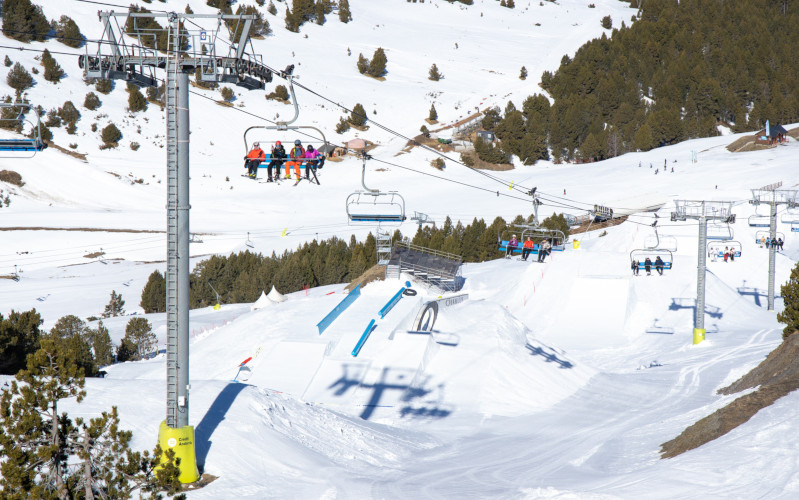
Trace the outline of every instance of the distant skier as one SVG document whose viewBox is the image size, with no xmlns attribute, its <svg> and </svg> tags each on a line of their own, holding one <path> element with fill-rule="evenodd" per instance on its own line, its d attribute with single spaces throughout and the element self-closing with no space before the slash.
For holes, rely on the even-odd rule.
<svg viewBox="0 0 799 500">
<path fill-rule="evenodd" d="M 652 260 L 648 257 L 647 256 L 644 262 L 645 269 L 647 276 L 650 276 L 651 274 Z"/>
<path fill-rule="evenodd" d="M 635 260 L 633 260 L 631 264 L 631 268 L 634 276 L 638 276 L 639 274 L 639 261 Z"/>
<path fill-rule="evenodd" d="M 783 251 L 783 248 L 784 242 L 782 238 L 778 238 L 777 243 L 779 251 Z"/>
</svg>

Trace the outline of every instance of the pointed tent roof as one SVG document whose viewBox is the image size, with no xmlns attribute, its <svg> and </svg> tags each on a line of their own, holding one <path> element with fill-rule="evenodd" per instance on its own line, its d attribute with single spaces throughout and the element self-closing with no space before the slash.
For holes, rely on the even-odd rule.
<svg viewBox="0 0 799 500">
<path fill-rule="evenodd" d="M 273 304 L 274 302 L 266 295 L 263 290 L 262 293 L 258 300 L 251 305 L 251 312 L 265 307 Z"/>
<path fill-rule="evenodd" d="M 273 287 L 267 297 L 273 302 L 275 303 L 282 302 L 286 300 L 286 297 L 276 290 L 275 286 L 273 284 Z"/>
</svg>

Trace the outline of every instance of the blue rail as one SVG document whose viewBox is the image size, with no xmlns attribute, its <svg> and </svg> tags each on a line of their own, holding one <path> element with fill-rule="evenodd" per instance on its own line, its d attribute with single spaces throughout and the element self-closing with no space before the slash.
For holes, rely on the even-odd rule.
<svg viewBox="0 0 799 500">
<path fill-rule="evenodd" d="M 378 313 L 381 319 L 385 317 L 390 311 L 399 301 L 401 299 L 406 288 L 402 287 L 385 305 Z"/>
<path fill-rule="evenodd" d="M 376 327 L 375 323 L 375 319 L 372 319 L 366 328 L 352 352 L 351 355 L 356 358 L 361 349 L 367 340 L 371 333 Z"/>
<path fill-rule="evenodd" d="M 328 328 L 333 321 L 357 299 L 360 295 L 360 284 L 350 291 L 348 295 L 325 316 L 317 325 L 320 335 Z"/>
</svg>

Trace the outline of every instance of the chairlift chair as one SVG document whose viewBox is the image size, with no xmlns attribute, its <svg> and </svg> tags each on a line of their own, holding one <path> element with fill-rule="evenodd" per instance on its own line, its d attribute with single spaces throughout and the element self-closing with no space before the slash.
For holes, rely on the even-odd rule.
<svg viewBox="0 0 799 500">
<path fill-rule="evenodd" d="M 272 131 L 286 132 L 290 130 L 295 131 L 302 129 L 310 129 L 316 131 L 321 139 L 313 137 L 313 141 L 321 141 L 324 145 L 316 149 L 322 153 L 317 160 L 307 162 L 303 162 L 302 168 L 311 169 L 309 173 L 313 173 L 313 180 L 320 185 L 317 175 L 317 170 L 322 168 L 325 162 L 327 153 L 331 148 L 323 132 L 317 127 L 306 125 L 290 125 L 299 117 L 299 110 L 295 93 L 293 87 L 293 78 L 289 75 L 287 79 L 295 114 L 291 120 L 285 121 L 279 121 L 270 126 L 252 126 L 246 129 L 243 136 L 244 139 L 245 155 L 250 151 L 253 143 L 256 142 L 267 144 L 273 144 L 280 139 L 275 138 L 275 132 L 269 132 L 267 139 L 262 140 L 249 134 L 255 129 L 261 129 Z M 271 147 L 266 155 L 266 157 L 261 164 L 264 168 L 271 160 Z M 296 137 L 288 141 L 280 141 L 287 145 L 292 145 Z M 281 166 L 292 159 L 287 157 Z M 303 140 L 303 143 L 312 142 Z M 307 133 L 302 135 L 310 137 Z M 288 147 L 287 155 L 291 149 Z"/>
<path fill-rule="evenodd" d="M 734 235 L 734 231 L 731 225 L 727 223 L 719 222 L 714 220 L 709 224 L 707 226 L 707 240 L 720 240 L 724 241 L 733 239 Z"/>
<path fill-rule="evenodd" d="M 638 268 L 641 270 L 645 269 L 645 261 L 648 256 L 652 263 L 652 269 L 654 269 L 657 257 L 660 257 L 664 264 L 664 270 L 668 270 L 672 269 L 673 263 L 673 255 L 670 250 L 663 248 L 650 248 L 646 249 L 635 249 L 631 251 L 630 256 L 631 263 L 638 261 Z"/>
<path fill-rule="evenodd" d="M 759 215 L 755 214 L 748 217 L 748 223 L 750 227 L 770 227 L 770 216 L 764 215 Z"/>
<path fill-rule="evenodd" d="M 785 224 L 789 224 L 799 223 L 799 213 L 795 213 L 787 212 L 781 215 L 780 222 Z"/>
<path fill-rule="evenodd" d="M 25 128 L 26 123 L 30 128 L 30 138 L 8 139 L 0 139 L 0 158 L 32 158 L 38 151 L 42 151 L 46 146 L 42 139 L 40 122 L 38 114 L 30 104 L 18 102 L 14 103 L 0 103 L 0 122 L 10 123 L 18 125 L 4 128 Z M 35 118 L 35 123 L 29 119 L 25 118 L 25 113 L 21 110 L 14 118 L 3 117 L 3 113 L 7 109 L 13 110 L 13 108 L 26 108 L 33 111 Z"/>
<path fill-rule="evenodd" d="M 657 227 L 657 220 L 652 225 L 654 231 L 654 235 L 647 236 L 645 240 L 645 247 L 652 249 L 666 249 L 672 252 L 677 252 L 677 238 L 673 236 L 663 236 L 659 235 Z"/>
<path fill-rule="evenodd" d="M 733 254 L 734 258 L 740 258 L 742 254 L 742 246 L 739 241 L 731 240 L 726 240 L 724 241 L 711 241 L 707 243 L 707 253 L 708 257 L 712 257 L 714 254 L 718 258 L 723 258 L 725 250 Z"/>
<path fill-rule="evenodd" d="M 245 242 L 245 246 L 249 248 L 254 248 L 254 243 L 251 241 L 249 232 L 247 232 L 247 238 Z"/>
<path fill-rule="evenodd" d="M 400 225 L 406 220 L 405 205 L 405 199 L 396 191 L 382 191 L 365 186 L 365 171 L 368 155 L 362 153 L 362 185 L 364 189 L 353 192 L 346 198 L 346 211 L 349 223 L 372 223 L 396 225 Z"/>
<path fill-rule="evenodd" d="M 555 229 L 550 229 L 539 226 L 521 225 L 513 225 L 516 227 L 522 229 L 522 241 L 525 241 L 528 236 L 532 239 L 534 243 L 538 240 L 549 239 L 552 246 L 551 251 L 564 251 L 565 247 L 566 237 L 563 231 Z"/>
<path fill-rule="evenodd" d="M 765 238 L 769 243 L 771 239 L 770 236 L 770 231 L 764 230 L 760 230 L 756 232 L 755 241 L 756 245 L 760 243 L 761 238 Z M 775 238 L 784 240 L 782 242 L 786 241 L 785 234 L 781 232 L 777 231 L 775 234 Z"/>
</svg>

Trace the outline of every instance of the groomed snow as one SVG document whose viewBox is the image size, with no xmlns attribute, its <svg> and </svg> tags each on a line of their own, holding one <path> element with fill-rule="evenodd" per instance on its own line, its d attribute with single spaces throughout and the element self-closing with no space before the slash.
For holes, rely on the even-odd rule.
<svg viewBox="0 0 799 500">
<path fill-rule="evenodd" d="M 780 342 L 782 326 L 766 307 L 768 260 L 748 225 L 750 189 L 781 180 L 787 189 L 798 185 L 796 141 L 765 151 L 733 154 L 724 148 L 741 135 L 723 135 L 584 165 L 537 164 L 491 175 L 556 196 L 574 209 L 544 204 L 541 215 L 633 200 L 665 200 L 658 213 L 660 234 L 676 238 L 675 266 L 663 276 L 630 276 L 629 254 L 652 236 L 653 213 L 637 213 L 621 225 L 576 236 L 581 243 L 541 263 L 502 259 L 463 266 L 467 302 L 441 310 L 434 336 L 406 333 L 419 305 L 440 295 L 413 282 L 417 297 L 405 297 L 377 326 L 357 358 L 349 354 L 368 323 L 409 277 L 366 285 L 360 298 L 320 336 L 315 325 L 344 297 L 344 283 L 286 294 L 287 300 L 251 312 L 250 304 L 231 304 L 191 311 L 190 423 L 196 427 L 197 459 L 218 479 L 189 498 L 361 499 L 366 498 L 795 498 L 799 492 L 796 394 L 790 394 L 722 438 L 671 460 L 659 460 L 658 447 L 695 421 L 736 398 L 715 393 L 759 363 Z M 87 91 L 73 57 L 55 54 L 69 76 L 57 86 L 39 79 L 28 98 L 49 110 L 72 98 L 83 114 L 76 137 L 54 128 L 56 142 L 88 154 L 87 164 L 50 148 L 29 160 L 0 158 L 0 168 L 19 171 L 25 186 L 0 185 L 13 202 L 0 210 L 4 230 L 0 242 L 0 275 L 22 269 L 20 282 L 0 279 L 0 311 L 38 309 L 48 329 L 65 314 L 100 315 L 112 289 L 123 295 L 128 313 L 143 314 L 138 304 L 149 273 L 165 267 L 165 178 L 162 118 L 157 106 L 126 119 L 127 95 L 120 84 L 95 113 L 80 106 Z M 417 134 L 433 100 L 443 125 L 453 123 L 479 108 L 521 101 L 541 89 L 535 84 L 542 71 L 556 69 L 562 57 L 603 32 L 599 20 L 609 13 L 617 27 L 635 12 L 616 0 L 540 2 L 519 2 L 513 11 L 486 0 L 469 7 L 437 0 L 420 3 L 350 0 L 353 22 L 343 26 L 333 13 L 324 27 L 306 24 L 297 35 L 282 29 L 285 3 L 277 2 L 278 17 L 267 16 L 275 35 L 253 43 L 273 68 L 295 63 L 302 84 L 347 107 L 360 101 L 375 120 L 410 137 Z M 250 248 L 271 255 L 315 238 L 364 236 L 373 228 L 347 226 L 345 196 L 360 187 L 361 163 L 351 158 L 324 167 L 320 185 L 260 184 L 240 176 L 244 128 L 266 123 L 192 95 L 191 100 L 191 229 L 203 239 L 191 247 L 193 261 Z M 506 187 L 450 161 L 443 173 L 428 167 L 433 154 L 418 148 L 403 153 L 405 142 L 374 126 L 358 135 L 378 144 L 374 161 L 367 166 L 367 185 L 402 192 L 409 210 L 464 222 L 531 213 L 529 200 L 498 195 L 414 173 L 399 166 L 513 195 Z M 134 431 L 134 448 L 152 449 L 164 410 L 165 357 L 161 354 L 150 360 L 109 366 L 107 378 L 87 380 L 87 399 L 62 405 L 73 416 L 94 416 L 116 404 L 124 427 Z M 697 223 L 669 223 L 674 199 L 733 200 L 735 239 L 742 244 L 742 256 L 733 263 L 708 262 L 706 301 L 707 341 L 691 345 L 696 293 Z M 332 131 L 342 111 L 306 92 L 298 91 L 302 120 L 323 128 L 331 142 L 341 143 L 356 136 Z M 290 107 L 263 100 L 263 92 L 241 92 L 234 104 L 269 119 L 290 116 Z M 359 52 L 370 58 L 378 45 L 386 49 L 389 73 L 383 83 L 359 75 L 353 66 Z M 797 233 L 779 224 L 788 241 L 776 260 L 776 284 L 784 283 L 799 258 Z M 98 5 L 73 1 L 67 9 L 89 39 L 99 36 Z M 121 125 L 124 137 L 118 149 L 99 151 L 90 123 Z M 146 314 L 163 348 L 166 315 Z M 119 343 L 129 316 L 103 321 Z M 48 19 L 66 13 L 63 2 L 42 1 Z M 31 69 L 36 53 L 2 50 Z M 79 53 L 56 42 L 28 44 L 24 47 Z M 446 77 L 439 82 L 427 81 L 427 71 L 434 62 Z M 195 13 L 214 12 L 200 0 L 188 1 Z M 186 1 L 147 5 L 183 11 Z M 237 375 L 239 364 L 250 356 L 250 370 Z M 527 81 L 517 79 L 522 64 L 530 72 Z M 414 222 L 400 227 L 404 235 L 414 234 Z"/>
</svg>

